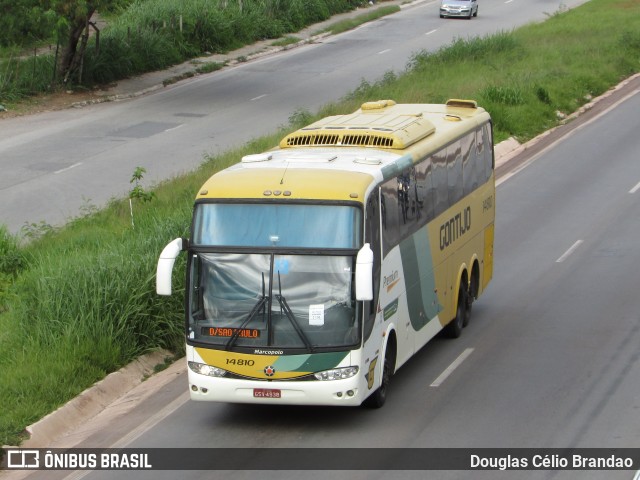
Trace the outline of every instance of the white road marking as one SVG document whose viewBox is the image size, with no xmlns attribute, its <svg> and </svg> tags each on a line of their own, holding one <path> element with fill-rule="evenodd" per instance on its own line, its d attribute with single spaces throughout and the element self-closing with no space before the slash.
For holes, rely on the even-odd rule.
<svg viewBox="0 0 640 480">
<path fill-rule="evenodd" d="M 640 191 L 640 182 L 634 186 L 629 192 L 631 194 L 635 194 L 639 189 Z"/>
<path fill-rule="evenodd" d="M 190 397 L 189 391 L 186 391 L 172 402 L 120 439 L 111 445 L 109 448 L 123 448 L 130 444 L 143 434 L 152 428 L 165 418 L 169 416 L 188 401 Z M 89 470 L 87 471 L 77 471 L 66 477 L 65 480 L 78 480 L 93 472 Z"/>
<path fill-rule="evenodd" d="M 65 172 L 81 165 L 82 165 L 82 162 L 78 162 L 74 164 L 64 168 L 58 170 L 52 173 L 56 174 L 59 174 Z"/>
<path fill-rule="evenodd" d="M 383 50 L 377 53 L 380 55 L 388 52 L 392 50 L 390 49 L 387 49 Z"/>
<path fill-rule="evenodd" d="M 438 31 L 436 30 L 438 29 L 433 29 L 435 30 L 432 30 L 428 32 L 425 33 L 425 35 L 430 35 Z"/>
<path fill-rule="evenodd" d="M 467 348 L 455 359 L 443 372 L 430 386 L 433 387 L 438 387 L 452 374 L 455 369 L 459 367 L 462 363 L 474 350 L 473 348 Z"/>
<path fill-rule="evenodd" d="M 186 124 L 182 124 L 178 125 L 178 126 L 167 129 L 163 132 L 166 132 L 164 133 L 176 130 L 184 126 Z"/>
<path fill-rule="evenodd" d="M 264 95 L 260 95 L 251 99 L 251 101 L 255 101 L 263 98 L 267 96 L 267 94 L 262 94 Z"/>
<path fill-rule="evenodd" d="M 583 240 L 578 240 L 560 257 L 556 260 L 556 263 L 560 263 L 567 259 L 583 242 Z"/>
</svg>

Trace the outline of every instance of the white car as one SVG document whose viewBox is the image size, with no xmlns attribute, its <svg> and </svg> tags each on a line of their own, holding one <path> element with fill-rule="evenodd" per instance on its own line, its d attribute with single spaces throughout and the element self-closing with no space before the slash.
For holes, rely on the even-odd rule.
<svg viewBox="0 0 640 480">
<path fill-rule="evenodd" d="M 470 19 L 473 17 L 477 17 L 478 13 L 478 4 L 477 0 L 441 0 L 440 11 L 440 18 L 451 17 L 460 17 Z"/>
</svg>

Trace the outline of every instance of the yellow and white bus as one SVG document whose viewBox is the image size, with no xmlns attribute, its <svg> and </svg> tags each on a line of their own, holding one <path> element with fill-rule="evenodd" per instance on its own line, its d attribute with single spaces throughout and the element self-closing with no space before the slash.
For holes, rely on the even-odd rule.
<svg viewBox="0 0 640 480">
<path fill-rule="evenodd" d="M 331 116 L 285 136 L 276 149 L 243 157 L 241 162 L 210 177 L 196 196 L 190 240 L 175 238 L 161 253 L 157 273 L 157 294 L 170 295 L 173 263 L 182 250 L 187 252 L 186 307 L 186 351 L 191 399 L 201 401 L 316 405 L 383 406 L 392 374 L 442 329 L 457 338 L 469 320 L 472 302 L 480 296 L 492 277 L 495 191 L 491 116 L 473 101 L 451 100 L 444 105 L 400 104 L 385 100 L 365 103 L 354 114 Z"/>
</svg>

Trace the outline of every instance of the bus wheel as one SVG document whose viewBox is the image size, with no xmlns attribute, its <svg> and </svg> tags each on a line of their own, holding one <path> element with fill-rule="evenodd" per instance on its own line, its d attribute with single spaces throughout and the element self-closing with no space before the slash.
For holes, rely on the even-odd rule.
<svg viewBox="0 0 640 480">
<path fill-rule="evenodd" d="M 468 291 L 461 285 L 458 296 L 458 299 L 456 311 L 456 315 L 452 321 L 447 325 L 446 330 L 449 337 L 454 338 L 460 337 L 462 330 L 469 322 L 470 310 L 470 304 L 468 298 Z"/>
<path fill-rule="evenodd" d="M 394 366 L 393 364 L 394 360 L 390 351 L 392 349 L 388 346 L 385 353 L 381 383 L 378 389 L 364 401 L 364 406 L 371 408 L 381 408 L 386 402 L 387 393 Z"/>
<path fill-rule="evenodd" d="M 463 327 L 468 326 L 470 320 L 473 301 L 473 297 L 469 290 L 464 290 L 464 308 L 463 323 Z M 461 288 L 461 292 L 463 291 Z"/>
</svg>

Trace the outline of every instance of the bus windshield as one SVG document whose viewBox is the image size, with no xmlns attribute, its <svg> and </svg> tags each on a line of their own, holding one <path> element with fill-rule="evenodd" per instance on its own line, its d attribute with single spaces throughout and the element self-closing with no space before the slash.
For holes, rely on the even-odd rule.
<svg viewBox="0 0 640 480">
<path fill-rule="evenodd" d="M 352 288 L 354 264 L 354 257 L 341 255 L 284 255 L 273 253 L 196 253 L 191 256 L 190 277 L 188 339 L 230 350 L 236 347 L 302 349 L 311 352 L 327 348 L 352 346 L 358 343 L 360 337 Z"/>
<path fill-rule="evenodd" d="M 228 203 L 203 203 L 196 205 L 192 244 L 202 246 L 223 246 L 269 248 L 275 247 L 337 249 L 358 249 L 361 245 L 361 210 L 355 206 L 328 204 L 321 205 L 278 203 L 259 204 L 255 203 L 244 204 Z"/>
</svg>

